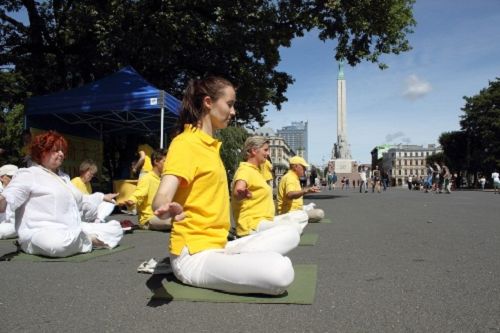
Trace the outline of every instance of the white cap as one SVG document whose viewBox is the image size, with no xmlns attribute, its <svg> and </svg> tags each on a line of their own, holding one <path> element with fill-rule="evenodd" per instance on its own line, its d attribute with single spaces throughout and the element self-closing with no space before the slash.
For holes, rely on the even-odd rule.
<svg viewBox="0 0 500 333">
<path fill-rule="evenodd" d="M 18 168 L 16 165 L 8 164 L 1 166 L 0 169 L 0 176 L 5 176 L 3 175 L 11 176 L 11 177 L 17 172 Z"/>
</svg>

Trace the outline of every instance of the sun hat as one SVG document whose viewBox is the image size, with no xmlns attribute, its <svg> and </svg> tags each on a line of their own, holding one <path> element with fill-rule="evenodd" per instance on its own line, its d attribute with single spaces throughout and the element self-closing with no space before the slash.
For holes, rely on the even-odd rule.
<svg viewBox="0 0 500 333">
<path fill-rule="evenodd" d="M 11 176 L 11 177 L 17 172 L 18 168 L 16 165 L 8 164 L 1 166 L 0 169 L 0 176 L 5 176 L 3 175 Z"/>
<path fill-rule="evenodd" d="M 289 164 L 292 164 L 301 165 L 305 167 L 309 167 L 309 165 L 302 157 L 298 156 L 294 156 L 289 159 Z"/>
</svg>

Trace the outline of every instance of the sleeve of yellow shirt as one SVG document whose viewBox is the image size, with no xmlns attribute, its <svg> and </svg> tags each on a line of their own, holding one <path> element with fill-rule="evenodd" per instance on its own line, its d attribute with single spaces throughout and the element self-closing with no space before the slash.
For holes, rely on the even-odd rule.
<svg viewBox="0 0 500 333">
<path fill-rule="evenodd" d="M 149 182 L 147 181 L 148 177 L 149 176 L 145 175 L 139 179 L 138 183 L 136 188 L 132 194 L 128 199 L 136 203 L 136 205 L 141 205 L 142 203 L 146 198 L 148 194 Z"/>
<path fill-rule="evenodd" d="M 301 191 L 300 181 L 297 181 L 297 179 L 292 179 L 294 178 L 290 177 L 287 179 L 286 186 L 286 191 L 287 193 L 292 192 Z"/>
</svg>

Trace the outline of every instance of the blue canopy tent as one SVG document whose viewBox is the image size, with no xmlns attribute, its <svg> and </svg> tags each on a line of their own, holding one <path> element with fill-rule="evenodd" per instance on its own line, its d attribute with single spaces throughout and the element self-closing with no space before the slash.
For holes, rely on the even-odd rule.
<svg viewBox="0 0 500 333">
<path fill-rule="evenodd" d="M 44 96 L 33 97 L 28 100 L 25 113 L 27 127 L 36 127 L 44 129 L 60 128 L 76 133 L 91 135 L 102 137 L 103 133 L 127 132 L 132 133 L 137 132 L 142 134 L 160 131 L 160 148 L 164 146 L 164 132 L 168 127 L 172 127 L 179 115 L 180 101 L 168 93 L 153 86 L 142 77 L 131 67 L 125 67 L 116 73 L 81 87 Z"/>
</svg>

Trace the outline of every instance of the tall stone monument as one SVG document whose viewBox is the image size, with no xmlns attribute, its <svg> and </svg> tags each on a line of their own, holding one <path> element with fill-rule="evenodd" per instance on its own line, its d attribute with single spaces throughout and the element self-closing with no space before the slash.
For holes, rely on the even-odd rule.
<svg viewBox="0 0 500 333">
<path fill-rule="evenodd" d="M 339 63 L 339 70 L 337 82 L 337 141 L 332 152 L 332 160 L 330 165 L 334 166 L 336 173 L 349 174 L 353 172 L 354 162 L 351 155 L 350 146 L 347 141 L 346 106 L 346 83 L 343 69 L 344 63 L 341 59 Z"/>
</svg>

